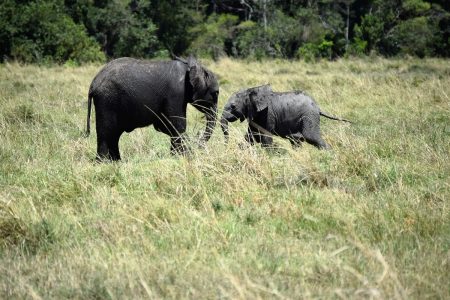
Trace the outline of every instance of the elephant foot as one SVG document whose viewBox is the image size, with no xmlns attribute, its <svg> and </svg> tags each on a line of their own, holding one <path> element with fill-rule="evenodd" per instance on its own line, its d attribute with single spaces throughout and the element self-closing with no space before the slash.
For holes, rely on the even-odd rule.
<svg viewBox="0 0 450 300">
<path fill-rule="evenodd" d="M 97 155 L 95 159 L 96 162 L 99 163 L 106 163 L 117 162 L 121 160 L 120 156 L 118 157 L 114 157 L 110 155 Z"/>
<path fill-rule="evenodd" d="M 173 155 L 178 155 L 187 156 L 193 151 L 184 143 L 180 144 L 178 144 L 176 145 L 172 144 L 171 146 L 170 153 Z"/>
</svg>

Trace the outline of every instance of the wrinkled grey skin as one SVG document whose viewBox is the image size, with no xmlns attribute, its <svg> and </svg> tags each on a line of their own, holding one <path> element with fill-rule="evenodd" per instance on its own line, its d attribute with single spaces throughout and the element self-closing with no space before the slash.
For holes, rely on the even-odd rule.
<svg viewBox="0 0 450 300">
<path fill-rule="evenodd" d="M 153 125 L 156 130 L 171 136 L 171 153 L 184 153 L 186 149 L 182 136 L 186 129 L 186 113 L 187 103 L 191 104 L 206 115 L 207 125 L 201 139 L 204 142 L 208 141 L 213 131 L 216 121 L 219 87 L 215 74 L 200 65 L 195 59 L 190 57 L 187 61 L 178 58 L 170 61 L 153 62 L 128 58 L 119 58 L 108 63 L 94 78 L 89 89 L 87 127 L 87 135 L 90 130 L 90 115 L 92 99 L 94 100 L 96 119 L 97 143 L 97 159 L 121 160 L 118 143 L 122 132 L 130 132 L 139 127 Z"/>
<path fill-rule="evenodd" d="M 264 146 L 272 145 L 272 139 L 271 135 L 279 136 L 290 140 L 293 146 L 299 146 L 304 140 L 320 149 L 327 149 L 331 147 L 322 139 L 320 131 L 320 115 L 331 119 L 349 122 L 351 121 L 331 116 L 321 111 L 319 107 L 311 97 L 304 93 L 299 91 L 285 92 L 281 93 L 272 91 L 270 85 L 264 85 L 238 92 L 231 96 L 224 108 L 221 120 L 221 126 L 227 141 L 228 137 L 228 122 L 233 122 L 239 119 L 241 122 L 246 119 L 250 120 L 269 132 L 270 135 L 256 127 L 250 121 L 246 136 L 246 140 L 251 144 L 260 143 Z"/>
</svg>

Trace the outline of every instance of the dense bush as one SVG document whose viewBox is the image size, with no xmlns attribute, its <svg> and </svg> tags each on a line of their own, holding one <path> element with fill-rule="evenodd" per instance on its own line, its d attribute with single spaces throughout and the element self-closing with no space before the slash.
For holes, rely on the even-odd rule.
<svg viewBox="0 0 450 300">
<path fill-rule="evenodd" d="M 394 49 L 393 52 L 399 52 L 403 54 L 415 55 L 421 57 L 428 56 L 432 56 L 434 53 L 433 45 L 435 41 L 436 31 L 436 27 L 434 24 L 430 24 L 426 17 L 417 17 L 417 18 L 406 20 L 393 28 L 392 35 L 388 38 L 390 43 Z"/>
<path fill-rule="evenodd" d="M 238 22 L 238 17 L 228 14 L 219 15 L 215 14 L 209 16 L 205 23 L 201 23 L 197 25 L 190 30 L 191 35 L 195 37 L 188 51 L 199 56 L 209 56 L 216 59 L 221 56 L 225 55 L 227 51 L 226 46 L 231 41 L 234 28 Z"/>
<path fill-rule="evenodd" d="M 379 54 L 386 56 L 409 55 L 422 57 L 429 56 L 450 56 L 450 2 L 443 0 L 426 1 L 422 0 L 335 0 L 299 1 L 255 0 L 240 1 L 234 0 L 175 0 L 171 1 L 159 0 L 33 0 L 29 1 L 5 0 L 0 3 L 0 59 L 10 58 L 25 62 L 68 61 L 79 63 L 123 56 L 150 58 L 159 56 L 196 54 L 216 59 L 223 55 L 244 58 L 300 58 L 308 60 L 331 59 L 341 56 Z"/>
<path fill-rule="evenodd" d="M 370 14 L 363 17 L 360 25 L 356 24 L 354 29 L 355 31 L 355 37 L 354 41 L 355 43 L 354 48 L 357 49 L 357 52 L 363 52 L 368 53 L 376 48 L 381 39 L 383 35 L 383 24 L 382 19 L 377 16 Z"/>
<path fill-rule="evenodd" d="M 96 41 L 88 36 L 85 29 L 82 25 L 75 24 L 73 20 L 63 12 L 62 7 L 58 1 L 37 1 L 22 5 L 18 5 L 12 1 L 8 1 L 2 5 L 0 14 L 2 21 L 6 23 L 0 35 L 2 38 L 1 54 L 9 56 L 19 61 L 26 62 L 40 62 L 53 60 L 57 62 L 64 62 L 70 60 L 77 62 L 102 61 L 105 57 Z"/>
<path fill-rule="evenodd" d="M 301 47 L 299 49 L 297 55 L 300 58 L 302 58 L 307 61 L 314 61 L 321 58 L 331 58 L 333 43 L 332 41 L 324 40 L 319 44 L 310 43 L 306 43 Z"/>
</svg>

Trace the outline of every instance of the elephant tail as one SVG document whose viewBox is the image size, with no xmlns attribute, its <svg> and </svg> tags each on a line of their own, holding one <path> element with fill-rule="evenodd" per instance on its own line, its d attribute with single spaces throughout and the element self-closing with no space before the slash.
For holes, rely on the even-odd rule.
<svg viewBox="0 0 450 300">
<path fill-rule="evenodd" d="M 88 107 L 87 116 L 86 137 L 90 135 L 90 118 L 91 114 L 92 100 L 93 96 L 92 93 L 89 93 L 88 98 Z"/>
<path fill-rule="evenodd" d="M 330 119 L 335 120 L 351 123 L 353 123 L 353 122 L 343 118 L 341 118 L 327 114 L 327 113 L 320 111 L 320 115 Z"/>
</svg>

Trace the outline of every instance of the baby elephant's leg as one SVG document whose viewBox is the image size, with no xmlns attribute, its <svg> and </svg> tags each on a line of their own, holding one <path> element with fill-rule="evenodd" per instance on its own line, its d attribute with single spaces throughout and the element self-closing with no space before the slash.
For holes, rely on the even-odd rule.
<svg viewBox="0 0 450 300">
<path fill-rule="evenodd" d="M 320 149 L 330 149 L 331 147 L 322 139 L 320 131 L 320 114 L 309 114 L 311 115 L 304 116 L 301 121 L 302 133 L 305 140 L 309 143 Z"/>
<path fill-rule="evenodd" d="M 249 127 L 247 132 L 245 136 L 245 140 L 250 144 L 252 145 L 256 142 L 258 141 L 255 140 L 255 136 L 250 127 Z"/>
<path fill-rule="evenodd" d="M 268 134 L 261 133 L 259 134 L 261 145 L 264 147 L 268 147 L 272 146 L 273 140 L 272 136 L 266 135 Z"/>
<path fill-rule="evenodd" d="M 296 133 L 288 135 L 286 137 L 290 142 L 292 146 L 292 147 L 297 148 L 301 146 L 301 143 L 305 141 L 305 139 L 301 133 Z"/>
<path fill-rule="evenodd" d="M 248 144 L 245 144 L 241 142 L 239 144 L 239 148 L 244 149 L 248 147 L 248 146 L 249 143 L 252 147 L 256 141 L 255 136 L 250 127 L 249 127 L 247 132 L 244 137 L 245 140 Z"/>
</svg>

